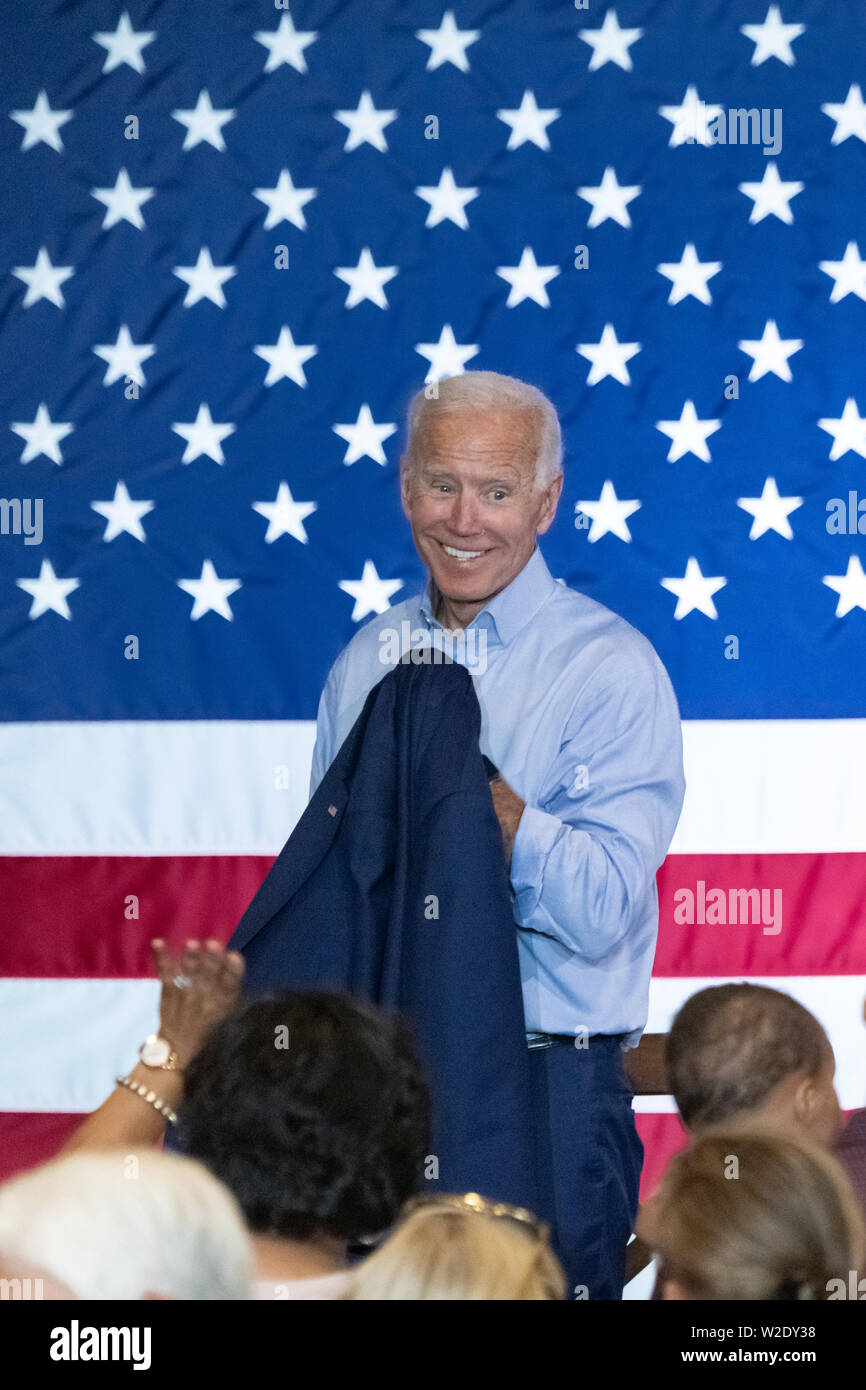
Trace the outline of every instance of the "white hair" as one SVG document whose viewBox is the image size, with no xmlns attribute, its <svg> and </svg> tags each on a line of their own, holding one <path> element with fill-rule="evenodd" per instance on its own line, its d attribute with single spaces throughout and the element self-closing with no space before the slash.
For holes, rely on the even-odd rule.
<svg viewBox="0 0 866 1390">
<path fill-rule="evenodd" d="M 413 397 L 409 406 L 407 443 L 403 461 L 404 474 L 409 477 L 416 471 L 419 461 L 419 444 L 433 418 L 442 412 L 472 409 L 477 410 L 517 410 L 530 414 L 535 425 L 537 442 L 535 483 L 538 488 L 544 488 L 562 473 L 563 448 L 561 430 L 556 410 L 551 401 L 536 387 L 517 378 L 490 371 L 469 371 L 420 389 Z"/>
<path fill-rule="evenodd" d="M 0 1256 L 55 1277 L 81 1299 L 139 1299 L 147 1292 L 184 1300 L 236 1300 L 250 1298 L 252 1255 L 249 1236 L 238 1204 L 229 1191 L 196 1160 L 155 1150 L 128 1152 L 119 1150 L 74 1153 L 11 1179 L 0 1188 Z"/>
</svg>

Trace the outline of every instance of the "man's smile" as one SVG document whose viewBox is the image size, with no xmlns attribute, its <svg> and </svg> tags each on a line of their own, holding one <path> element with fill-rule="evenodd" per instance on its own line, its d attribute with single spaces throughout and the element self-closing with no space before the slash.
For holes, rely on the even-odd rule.
<svg viewBox="0 0 866 1390">
<path fill-rule="evenodd" d="M 468 563 L 474 560 L 482 557 L 491 552 L 489 549 L 474 550 L 462 549 L 437 539 L 433 538 L 443 551 L 451 558 L 462 563 Z"/>
</svg>

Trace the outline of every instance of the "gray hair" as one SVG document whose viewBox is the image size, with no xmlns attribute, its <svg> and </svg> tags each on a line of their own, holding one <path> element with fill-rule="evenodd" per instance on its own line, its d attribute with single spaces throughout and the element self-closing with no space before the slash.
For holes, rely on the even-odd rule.
<svg viewBox="0 0 866 1390">
<path fill-rule="evenodd" d="M 238 1204 L 228 1190 L 198 1162 L 184 1156 L 152 1150 L 138 1151 L 75 1152 L 7 1181 L 0 1189 L 0 1256 L 55 1277 L 82 1299 L 139 1299 L 148 1292 L 183 1300 L 235 1300 L 251 1298 L 252 1256 L 249 1236 Z"/>
<path fill-rule="evenodd" d="M 409 405 L 407 446 L 402 462 L 404 477 L 412 477 L 419 465 L 419 445 L 435 412 L 477 409 L 519 410 L 531 414 L 537 430 L 537 446 L 535 480 L 536 487 L 544 488 L 562 473 L 563 448 L 561 430 L 555 407 L 540 389 L 517 378 L 490 371 L 471 371 L 437 382 L 432 395 L 430 386 L 422 387 L 413 397 Z"/>
</svg>

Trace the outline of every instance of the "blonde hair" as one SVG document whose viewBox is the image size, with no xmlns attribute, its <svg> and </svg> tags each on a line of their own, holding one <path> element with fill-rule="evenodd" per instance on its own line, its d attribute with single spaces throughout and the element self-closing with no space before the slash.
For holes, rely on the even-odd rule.
<svg viewBox="0 0 866 1390">
<path fill-rule="evenodd" d="M 863 1265 L 866 1235 L 860 1210 L 844 1170 L 829 1153 L 789 1138 L 755 1133 L 717 1134 L 700 1138 L 672 1160 L 653 1203 L 653 1247 L 660 1260 L 662 1281 L 675 1281 L 689 1299 L 827 1299 L 830 1279 L 844 1278 Z"/>
<path fill-rule="evenodd" d="M 548 1242 L 546 1227 L 523 1219 L 513 1219 L 504 1214 L 518 1209 L 492 1206 L 471 1194 L 467 1197 L 437 1199 L 415 1206 L 386 1241 L 353 1272 L 344 1298 L 351 1301 L 536 1301 L 564 1299 L 566 1286 L 563 1272 Z"/>
</svg>

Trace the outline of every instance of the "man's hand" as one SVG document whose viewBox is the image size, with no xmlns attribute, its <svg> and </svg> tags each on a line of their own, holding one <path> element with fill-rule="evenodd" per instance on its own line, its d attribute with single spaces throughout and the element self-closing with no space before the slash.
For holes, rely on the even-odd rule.
<svg viewBox="0 0 866 1390">
<path fill-rule="evenodd" d="M 501 777 L 497 777 L 489 783 L 496 814 L 501 828 L 507 864 L 510 869 L 515 838 L 525 803 Z"/>
</svg>

